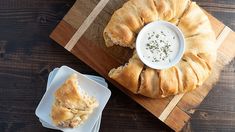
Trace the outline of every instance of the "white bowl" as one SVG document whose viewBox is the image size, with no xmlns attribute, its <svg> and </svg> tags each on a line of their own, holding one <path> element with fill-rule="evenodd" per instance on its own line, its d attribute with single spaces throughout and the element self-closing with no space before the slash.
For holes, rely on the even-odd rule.
<svg viewBox="0 0 235 132">
<path fill-rule="evenodd" d="M 40 102 L 36 110 L 35 114 L 41 119 L 48 124 L 60 130 L 68 132 L 77 131 L 91 131 L 92 127 L 94 126 L 102 112 L 111 95 L 111 93 L 109 89 L 105 87 L 90 79 L 74 70 L 66 66 L 62 66 L 58 71 L 51 83 L 50 87 L 46 92 Z M 93 96 L 96 98 L 99 103 L 99 107 L 95 108 L 93 112 L 85 122 L 77 127 L 73 128 L 62 128 L 55 126 L 52 122 L 50 115 L 52 104 L 54 100 L 54 94 L 57 89 L 62 85 L 69 76 L 74 73 L 78 74 L 78 79 L 79 87 L 88 93 L 88 95 Z"/>
<path fill-rule="evenodd" d="M 184 53 L 185 47 L 185 41 L 184 36 L 180 29 L 176 26 L 168 22 L 164 21 L 157 21 L 150 23 L 143 27 L 141 31 L 139 33 L 136 40 L 136 47 L 137 53 L 142 62 L 148 66 L 155 69 L 166 69 L 175 65 L 179 62 Z M 170 54 L 167 59 L 166 59 L 160 63 L 159 60 L 160 55 L 156 54 L 161 52 L 163 51 L 154 51 L 154 56 L 152 51 L 152 56 L 153 57 L 151 57 L 149 48 L 144 46 L 151 41 L 156 41 L 153 45 L 160 45 L 158 49 L 161 49 L 161 45 L 163 45 L 163 43 L 159 44 L 160 38 L 165 41 L 164 42 L 164 44 L 166 44 L 165 42 L 170 42 L 171 46 L 171 50 Z M 164 37 L 161 37 L 164 35 L 161 35 L 160 30 L 165 32 Z M 175 37 L 170 37 L 170 33 L 171 34 L 175 35 Z M 157 58 L 155 62 L 154 62 L 153 56 Z M 160 37 L 157 41 L 157 34 L 159 36 L 160 33 Z M 149 36 L 154 36 L 150 38 Z M 178 43 L 173 43 L 176 42 Z M 151 58 L 152 60 L 150 61 Z"/>
</svg>

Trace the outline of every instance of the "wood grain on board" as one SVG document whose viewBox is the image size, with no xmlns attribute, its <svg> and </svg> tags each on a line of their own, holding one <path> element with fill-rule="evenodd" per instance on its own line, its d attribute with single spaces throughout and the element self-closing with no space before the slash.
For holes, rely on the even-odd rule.
<svg viewBox="0 0 235 132">
<path fill-rule="evenodd" d="M 45 91 L 46 84 L 48 73 L 56 67 L 60 67 L 62 65 L 66 65 L 82 73 L 98 75 L 95 71 L 74 56 L 59 45 L 51 40 L 48 36 L 58 23 L 72 6 L 75 0 L 1 0 L 0 3 L 0 84 L 0 132 L 16 131 L 31 132 L 54 132 L 53 130 L 47 129 L 42 126 L 34 114 L 36 108 Z M 219 81 L 210 92 L 209 94 L 197 108 L 187 111 L 190 113 L 196 111 L 186 125 L 183 131 L 193 131 L 197 132 L 212 131 L 235 131 L 235 100 L 234 96 L 235 92 L 235 59 L 223 69 Z M 127 96 L 109 82 L 109 88 L 112 92 L 112 96 L 104 110 L 102 116 L 102 121 L 100 131 L 105 132 L 135 131 L 142 132 L 171 131 L 168 127 L 154 116 Z M 202 7 L 211 13 L 217 18 L 230 27 L 235 31 L 235 4 L 234 0 L 196 0 Z"/>
<path fill-rule="evenodd" d="M 91 25 L 89 25 L 87 30 L 81 37 L 71 51 L 74 55 L 84 62 L 119 88 L 150 112 L 157 117 L 161 116 L 168 104 L 172 101 L 173 97 L 162 99 L 151 99 L 136 95 L 129 92 L 124 88 L 111 79 L 107 76 L 109 71 L 113 68 L 126 63 L 133 52 L 129 49 L 117 46 L 107 48 L 104 44 L 102 33 L 112 14 L 116 9 L 121 7 L 126 0 L 110 0 Z M 178 104 L 176 101 L 176 105 L 171 111 L 167 112 L 170 115 L 166 115 L 166 119 L 162 120 L 166 124 L 173 129 L 177 131 L 182 129 L 189 119 L 194 112 L 194 110 L 203 100 L 212 88 L 212 84 L 217 80 L 219 73 L 223 66 L 233 59 L 235 52 L 235 46 L 231 43 L 235 41 L 235 33 L 231 30 L 221 41 L 218 51 L 218 60 L 216 64 L 212 74 L 209 80 L 202 86 L 194 91 L 184 94 Z M 66 45 L 71 39 L 75 33 L 83 23 L 86 19 L 93 8 L 79 8 L 82 4 L 77 2 L 74 5 L 52 33 L 51 37 L 62 46 L 65 47 Z M 213 28 L 218 39 L 223 33 L 224 28 L 225 30 L 225 25 L 209 14 L 207 13 L 210 20 Z M 92 0 L 85 0 L 87 1 L 82 3 L 84 7 L 86 7 L 90 4 L 95 7 L 96 2 Z"/>
</svg>

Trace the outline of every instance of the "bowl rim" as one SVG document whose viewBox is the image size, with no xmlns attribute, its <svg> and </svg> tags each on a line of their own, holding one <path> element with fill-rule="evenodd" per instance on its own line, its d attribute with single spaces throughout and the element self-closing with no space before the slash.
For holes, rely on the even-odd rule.
<svg viewBox="0 0 235 132">
<path fill-rule="evenodd" d="M 185 48 L 185 38 L 181 30 L 175 25 L 169 22 L 160 20 L 158 21 L 156 21 L 149 23 L 143 27 L 140 31 L 137 36 L 136 43 L 136 50 L 138 55 L 140 59 L 143 63 L 151 68 L 161 70 L 169 68 L 177 64 L 181 59 L 184 54 Z M 179 40 L 179 49 L 178 53 L 174 59 L 166 65 L 161 66 L 151 63 L 144 58 L 141 49 L 142 44 L 141 41 L 143 34 L 151 27 L 155 26 L 153 27 L 162 26 L 168 26 L 166 27 L 170 28 L 175 31 Z"/>
</svg>

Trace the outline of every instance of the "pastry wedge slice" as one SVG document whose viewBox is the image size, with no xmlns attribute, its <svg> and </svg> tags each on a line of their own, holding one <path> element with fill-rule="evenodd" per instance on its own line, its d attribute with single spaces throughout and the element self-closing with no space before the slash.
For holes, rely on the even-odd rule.
<svg viewBox="0 0 235 132">
<path fill-rule="evenodd" d="M 138 14 L 141 19 L 145 24 L 158 20 L 158 15 L 159 15 L 155 6 L 155 4 L 153 0 L 130 0 L 129 2 L 136 7 L 137 10 L 136 10 Z M 128 10 L 125 11 L 128 12 Z"/>
<path fill-rule="evenodd" d="M 176 67 L 175 66 L 164 70 L 161 70 L 159 74 L 160 80 L 160 88 L 162 92 L 161 97 L 166 97 L 172 95 L 174 95 L 178 93 L 178 76 Z"/>
<path fill-rule="evenodd" d="M 51 117 L 53 122 L 56 126 L 63 127 L 70 127 L 72 128 L 77 126 L 85 121 L 92 112 L 94 108 L 98 107 L 98 103 L 94 97 L 88 96 L 86 92 L 82 90 L 78 87 L 78 83 L 77 76 L 76 74 L 72 74 L 64 83 L 60 88 L 58 88 L 54 94 L 55 100 L 52 106 L 51 113 Z"/>
<path fill-rule="evenodd" d="M 188 8 L 191 1 L 189 0 L 153 0 L 155 4 L 155 6 L 159 15 L 159 20 L 169 21 L 174 23 L 174 24 L 178 23 L 178 22 L 180 18 L 187 9 Z"/>
<path fill-rule="evenodd" d="M 210 22 L 207 16 L 203 11 L 196 3 L 197 2 L 192 2 L 189 8 L 180 19 L 180 21 L 178 25 L 181 30 L 185 36 L 186 38 L 192 36 L 199 34 L 211 34 L 212 30 Z"/>
<path fill-rule="evenodd" d="M 196 55 L 205 61 L 209 67 L 213 67 L 213 65 L 216 60 L 217 52 L 216 53 L 217 48 L 216 46 L 214 33 L 206 35 L 203 34 L 199 35 L 197 35 L 193 36 L 185 39 L 187 45 L 186 46 L 185 52 L 188 53 L 192 53 Z"/>
<path fill-rule="evenodd" d="M 115 68 L 110 71 L 108 75 L 109 75 L 109 77 L 113 79 L 123 86 L 129 90 L 134 93 L 137 93 L 139 86 L 139 78 L 142 70 L 144 66 L 144 65 L 141 61 L 135 51 L 134 54 L 127 64 L 124 65 L 126 66 L 121 66 L 115 69 Z"/>
<path fill-rule="evenodd" d="M 181 80 L 182 78 L 183 92 L 187 92 L 192 90 L 196 88 L 198 83 L 196 74 L 195 73 L 191 67 L 185 59 L 182 60 L 184 61 L 181 61 L 178 65 L 178 67 L 182 74 L 180 75 L 182 75 Z"/>
<path fill-rule="evenodd" d="M 162 93 L 160 87 L 160 83 L 159 72 L 157 70 L 147 67 L 146 69 L 142 71 L 141 76 L 141 83 L 140 87 L 138 91 L 138 94 L 144 95 L 144 96 L 152 98 L 156 98 Z"/>
<path fill-rule="evenodd" d="M 189 64 L 191 66 L 197 77 L 198 82 L 198 86 L 202 85 L 204 81 L 208 78 L 211 72 L 211 71 L 205 61 L 203 60 L 199 57 L 194 54 L 190 53 L 189 53 L 185 55 L 185 58 Z"/>
</svg>

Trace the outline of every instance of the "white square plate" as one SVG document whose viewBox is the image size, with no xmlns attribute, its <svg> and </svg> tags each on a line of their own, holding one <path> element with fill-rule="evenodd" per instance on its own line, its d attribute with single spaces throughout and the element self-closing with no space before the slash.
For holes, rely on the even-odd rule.
<svg viewBox="0 0 235 132">
<path fill-rule="evenodd" d="M 99 84 L 83 75 L 72 69 L 66 66 L 62 66 L 58 71 L 51 83 L 50 87 L 46 92 L 43 97 L 38 106 L 35 114 L 41 119 L 47 123 L 60 130 L 69 132 L 74 131 L 80 132 L 81 131 L 91 131 L 92 128 L 101 114 L 107 102 L 111 95 L 111 93 L 109 89 Z M 75 128 L 60 128 L 54 125 L 52 122 L 50 115 L 51 107 L 54 100 L 54 93 L 65 81 L 69 76 L 74 73 L 78 74 L 78 79 L 79 87 L 87 92 L 90 96 L 94 96 L 97 100 L 99 103 L 99 107 L 95 108 L 93 112 L 86 121 L 82 124 Z"/>
<path fill-rule="evenodd" d="M 104 78 L 97 76 L 82 74 L 84 75 L 90 79 L 91 79 L 106 87 L 108 87 L 107 83 L 106 83 Z M 50 72 L 48 77 L 47 86 L 46 90 L 48 90 L 51 83 L 57 73 L 59 69 L 60 68 L 55 68 L 54 70 Z M 100 127 L 101 119 L 101 115 L 100 115 L 97 121 L 93 127 L 91 132 L 98 132 Z M 45 122 L 41 119 L 38 120 L 42 123 L 42 124 L 44 127 L 52 129 L 57 129 L 55 128 L 49 124 Z"/>
</svg>

